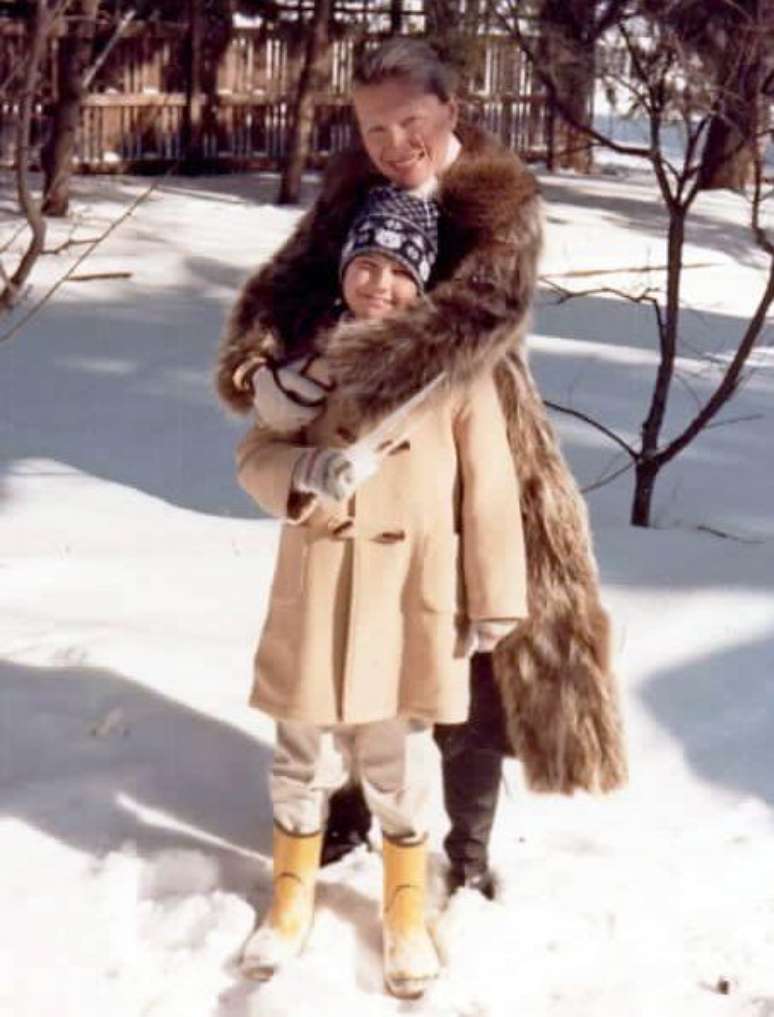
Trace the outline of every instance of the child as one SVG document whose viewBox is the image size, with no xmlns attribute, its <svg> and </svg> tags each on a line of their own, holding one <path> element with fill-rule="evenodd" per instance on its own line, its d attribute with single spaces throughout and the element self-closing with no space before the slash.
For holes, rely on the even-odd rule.
<svg viewBox="0 0 774 1017">
<path fill-rule="evenodd" d="M 362 455 L 356 442 L 367 430 L 334 390 L 313 422 L 296 435 L 278 435 L 257 424 L 241 443 L 237 454 L 239 482 L 265 510 L 285 520 L 267 617 L 255 659 L 255 681 L 251 702 L 277 719 L 277 744 L 270 782 L 275 821 L 273 898 L 268 914 L 245 948 L 242 970 L 263 979 L 300 951 L 312 924 L 315 882 L 328 797 L 356 768 L 369 805 L 381 823 L 384 848 L 384 962 L 387 987 L 397 996 L 418 997 L 438 970 L 438 960 L 424 921 L 424 907 L 430 732 L 433 723 L 460 723 L 467 718 L 469 633 L 493 628 L 504 635 L 526 616 L 526 580 L 517 483 L 494 379 L 486 373 L 465 390 L 438 386 L 373 453 Z M 341 253 L 340 276 L 346 313 L 358 319 L 379 319 L 421 298 L 438 249 L 438 210 L 435 203 L 383 185 L 371 191 Z M 309 377 L 326 386 L 325 348 L 308 366 Z M 329 342 L 346 342 L 346 324 L 333 332 Z"/>
</svg>

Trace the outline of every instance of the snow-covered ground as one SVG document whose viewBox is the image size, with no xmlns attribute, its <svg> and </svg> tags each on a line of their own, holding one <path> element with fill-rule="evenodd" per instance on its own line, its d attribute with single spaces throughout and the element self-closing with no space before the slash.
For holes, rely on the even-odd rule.
<svg viewBox="0 0 774 1017">
<path fill-rule="evenodd" d="M 744 389 L 721 416 L 733 422 L 707 431 L 659 479 L 651 531 L 629 528 L 630 472 L 588 494 L 607 604 L 613 615 L 631 755 L 631 786 L 609 799 L 534 797 L 523 791 L 517 763 L 510 764 L 492 849 L 501 884 L 495 904 L 462 892 L 447 907 L 442 892 L 444 818 L 436 786 L 432 902 L 437 940 L 449 964 L 425 1001 L 407 1006 L 383 994 L 379 951 L 379 855 L 362 850 L 322 874 L 317 922 L 305 956 L 263 988 L 240 980 L 233 962 L 268 894 L 270 811 L 265 785 L 272 731 L 270 720 L 246 708 L 251 656 L 265 605 L 278 525 L 260 517 L 233 483 L 232 448 L 244 424 L 227 419 L 215 403 L 210 378 L 216 335 L 242 276 L 284 238 L 299 213 L 270 205 L 275 181 L 248 177 L 166 180 L 78 271 L 131 273 L 130 279 L 66 282 L 18 336 L 0 348 L 0 1013 L 21 1017 L 296 1017 L 414 1013 L 435 1017 L 641 1017 L 773 1017 L 774 1000 L 774 355 L 761 349 Z M 557 305 L 545 284 L 534 328 L 532 361 L 545 397 L 590 414 L 633 441 L 643 418 L 655 362 L 652 311 L 599 294 Z M 543 176 L 550 230 L 544 272 L 562 286 L 629 289 L 663 282 L 662 213 L 648 180 Z M 703 197 L 688 235 L 682 358 L 667 425 L 670 434 L 686 421 L 733 347 L 762 285 L 761 260 L 747 241 L 742 200 L 718 193 Z M 77 180 L 76 237 L 93 236 L 148 185 L 138 178 Z M 588 486 L 623 464 L 615 445 L 579 419 L 558 414 L 556 424 L 579 481 Z M 27 308 L 83 249 L 78 247 L 40 262 Z M 616 270 L 600 277 L 567 275 L 588 269 Z M 51 240 L 66 238 L 71 224 L 53 228 Z"/>
</svg>

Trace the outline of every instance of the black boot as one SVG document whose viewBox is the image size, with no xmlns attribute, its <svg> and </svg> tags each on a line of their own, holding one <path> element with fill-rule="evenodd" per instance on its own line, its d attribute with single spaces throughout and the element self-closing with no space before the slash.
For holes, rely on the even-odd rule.
<svg viewBox="0 0 774 1017">
<path fill-rule="evenodd" d="M 450 893 L 463 886 L 479 891 L 490 900 L 494 895 L 494 884 L 488 863 L 488 846 L 499 794 L 505 745 L 504 721 L 499 693 L 494 680 L 491 654 L 474 654 L 471 663 L 471 707 L 468 721 L 462 724 L 435 725 L 434 737 L 441 751 L 445 807 L 452 825 L 444 844 L 450 863 L 448 883 Z"/>
<path fill-rule="evenodd" d="M 321 858 L 321 865 L 325 866 L 339 860 L 361 844 L 368 843 L 368 833 L 370 829 L 372 818 L 359 783 L 349 783 L 330 797 L 328 819 L 324 834 Z"/>
</svg>

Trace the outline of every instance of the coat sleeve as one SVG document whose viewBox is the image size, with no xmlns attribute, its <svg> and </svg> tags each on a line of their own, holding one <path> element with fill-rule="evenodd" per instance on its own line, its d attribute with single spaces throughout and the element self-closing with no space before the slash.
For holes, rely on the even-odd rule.
<svg viewBox="0 0 774 1017">
<path fill-rule="evenodd" d="M 526 564 L 518 482 L 508 441 L 505 421 L 492 375 L 488 372 L 468 387 L 455 418 L 455 435 L 461 480 L 461 547 L 468 616 L 471 621 L 526 618 L 528 614 Z"/>
<path fill-rule="evenodd" d="M 325 339 L 325 353 L 337 389 L 356 406 L 364 419 L 380 417 L 392 411 L 444 370 L 451 383 L 465 382 L 490 367 L 508 350 L 517 345 L 525 333 L 537 275 L 537 264 L 542 242 L 542 218 L 537 182 L 511 152 L 491 166 L 473 165 L 455 174 L 451 183 L 442 185 L 441 210 L 455 229 L 441 244 L 460 256 L 450 267 L 451 274 L 434 286 L 420 302 L 377 323 L 357 321 L 342 324 Z"/>
<path fill-rule="evenodd" d="M 299 524 L 305 522 L 316 506 L 316 496 L 295 491 L 292 485 L 294 469 L 305 449 L 259 426 L 255 425 L 239 443 L 236 454 L 237 477 L 240 485 L 265 512 L 286 522 Z"/>
</svg>

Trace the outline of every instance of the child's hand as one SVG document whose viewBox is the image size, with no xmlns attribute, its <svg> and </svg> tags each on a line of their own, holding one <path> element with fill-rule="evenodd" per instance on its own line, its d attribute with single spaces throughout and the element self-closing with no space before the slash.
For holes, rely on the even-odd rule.
<svg viewBox="0 0 774 1017">
<path fill-rule="evenodd" d="M 301 492 L 308 492 L 335 502 L 343 501 L 352 496 L 359 487 L 377 471 L 381 460 L 376 454 L 360 452 L 357 456 L 351 456 L 343 449 L 321 448 L 306 450 L 297 463 L 294 475 L 293 486 Z"/>
<path fill-rule="evenodd" d="M 291 364 L 286 367 L 273 370 L 267 366 L 260 367 L 252 376 L 253 403 L 260 422 L 275 433 L 286 434 L 300 430 L 318 416 L 324 405 L 327 390 L 315 381 L 302 374 Z"/>
</svg>

